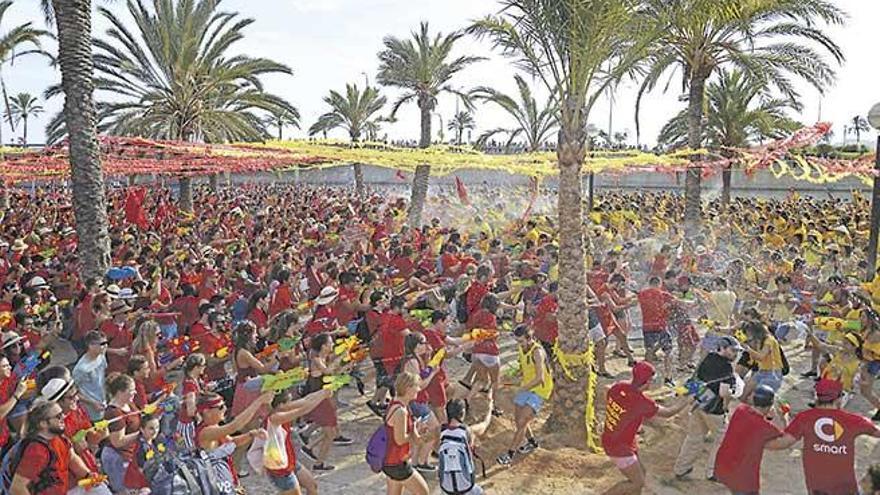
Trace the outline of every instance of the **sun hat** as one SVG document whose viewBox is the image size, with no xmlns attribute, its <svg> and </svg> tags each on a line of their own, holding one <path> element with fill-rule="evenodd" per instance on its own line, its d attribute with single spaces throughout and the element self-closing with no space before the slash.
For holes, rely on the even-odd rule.
<svg viewBox="0 0 880 495">
<path fill-rule="evenodd" d="M 0 350 L 4 350 L 11 346 L 24 340 L 22 336 L 15 332 L 10 331 L 2 333 L 2 347 L 0 347 Z"/>
<path fill-rule="evenodd" d="M 775 400 L 775 391 L 771 387 L 762 384 L 757 386 L 753 393 L 753 404 L 757 407 L 768 407 L 772 406 Z"/>
<path fill-rule="evenodd" d="M 646 361 L 640 361 L 635 364 L 632 369 L 633 378 L 631 382 L 633 386 L 640 387 L 650 382 L 653 378 L 655 374 L 655 370 L 654 366 Z"/>
<path fill-rule="evenodd" d="M 72 381 L 68 381 L 62 378 L 53 378 L 42 388 L 41 393 L 42 398 L 50 402 L 56 402 L 64 397 L 65 394 L 72 388 L 74 384 Z"/>
<path fill-rule="evenodd" d="M 733 347 L 739 351 L 743 349 L 739 341 L 731 336 L 725 335 L 720 337 L 718 341 L 718 350 Z"/>
<path fill-rule="evenodd" d="M 119 298 L 121 290 L 118 285 L 114 284 L 110 284 L 104 289 L 107 294 L 113 299 Z"/>
<path fill-rule="evenodd" d="M 317 305 L 326 305 L 332 303 L 338 296 L 338 290 L 331 286 L 328 286 L 323 288 L 318 296 L 315 301 Z"/>
<path fill-rule="evenodd" d="M 124 300 L 120 299 L 116 299 L 111 303 L 110 310 L 113 315 L 121 314 L 130 312 L 133 309 Z"/>
<path fill-rule="evenodd" d="M 15 239 L 12 245 L 11 250 L 14 252 L 21 252 L 26 251 L 29 247 L 29 245 L 25 243 L 22 239 L 18 238 L 20 239 Z"/>
<path fill-rule="evenodd" d="M 26 287 L 34 289 L 46 289 L 50 287 L 44 278 L 40 276 L 35 276 L 29 280 Z"/>
<path fill-rule="evenodd" d="M 830 402 L 838 398 L 842 395 L 843 391 L 842 383 L 836 380 L 828 379 L 820 379 L 815 386 L 816 395 L 818 400 L 825 402 Z"/>
<path fill-rule="evenodd" d="M 5 240 L 0 239 L 0 248 L 7 248 L 9 247 L 9 243 Z"/>
<path fill-rule="evenodd" d="M 76 232 L 74 228 L 72 227 L 64 227 L 60 232 L 61 237 L 66 237 L 74 235 Z"/>
</svg>

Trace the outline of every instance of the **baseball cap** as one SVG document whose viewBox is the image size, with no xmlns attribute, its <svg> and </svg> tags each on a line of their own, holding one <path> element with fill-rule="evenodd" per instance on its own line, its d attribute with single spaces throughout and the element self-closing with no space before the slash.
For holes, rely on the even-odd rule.
<svg viewBox="0 0 880 495">
<path fill-rule="evenodd" d="M 757 407 L 768 407 L 772 406 L 775 400 L 775 391 L 770 387 L 766 385 L 758 385 L 753 393 L 753 404 Z"/>
<path fill-rule="evenodd" d="M 738 350 L 742 350 L 742 347 L 739 341 L 733 337 L 725 335 L 719 338 L 718 343 L 718 350 L 723 349 L 733 347 Z"/>
<path fill-rule="evenodd" d="M 842 383 L 836 380 L 828 379 L 821 379 L 816 383 L 815 388 L 817 399 L 824 402 L 829 402 L 838 398 L 842 395 L 843 391 Z"/>
<path fill-rule="evenodd" d="M 632 381 L 632 385 L 639 387 L 651 381 L 655 373 L 655 369 L 653 365 L 645 361 L 640 361 L 635 364 L 632 369 L 633 376 Z"/>
</svg>

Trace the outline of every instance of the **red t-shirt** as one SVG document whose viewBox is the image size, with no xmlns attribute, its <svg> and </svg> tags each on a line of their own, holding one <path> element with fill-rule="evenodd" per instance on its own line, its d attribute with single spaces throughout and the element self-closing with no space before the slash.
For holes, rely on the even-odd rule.
<svg viewBox="0 0 880 495">
<path fill-rule="evenodd" d="M 407 330 L 407 324 L 405 320 L 402 316 L 389 311 L 383 315 L 383 320 L 380 329 L 382 356 L 386 371 L 391 375 L 395 374 L 404 352 L 405 331 Z"/>
<path fill-rule="evenodd" d="M 107 320 L 101 326 L 100 330 L 109 341 L 109 348 L 114 349 L 119 349 L 130 350 L 133 339 L 132 331 L 124 324 L 118 325 L 111 320 Z M 112 373 L 116 372 L 123 373 L 127 371 L 128 362 L 130 358 L 130 351 L 128 355 L 112 355 L 108 353 L 107 358 L 108 365 L 107 372 Z"/>
<path fill-rule="evenodd" d="M 475 312 L 470 314 L 466 326 L 467 330 L 480 329 L 497 330 L 497 321 L 495 315 L 484 309 L 480 309 Z M 490 339 L 477 342 L 473 348 L 473 353 L 478 354 L 483 354 L 497 356 L 499 355 L 499 348 L 497 344 L 497 339 Z"/>
<path fill-rule="evenodd" d="M 344 326 L 354 319 L 357 314 L 355 310 L 346 309 L 343 303 L 348 304 L 355 304 L 358 300 L 358 295 L 354 290 L 346 287 L 340 287 L 339 290 L 335 310 L 336 317 L 338 324 Z"/>
<path fill-rule="evenodd" d="M 488 286 L 478 281 L 474 281 L 470 286 L 466 294 L 466 305 L 468 314 L 472 314 L 478 310 L 483 299 L 489 292 Z"/>
<path fill-rule="evenodd" d="M 76 341 L 82 340 L 88 332 L 95 329 L 95 315 L 92 309 L 93 294 L 87 293 L 77 309 L 77 319 L 75 327 L 74 325 L 73 339 Z"/>
<path fill-rule="evenodd" d="M 89 429 L 93 426 L 88 414 L 80 403 L 76 409 L 66 413 L 64 418 L 65 430 L 65 435 L 70 438 L 80 431 Z M 87 447 L 83 448 L 79 448 L 74 444 L 74 449 L 83 460 L 88 469 L 93 472 L 100 472 L 96 458 L 92 450 Z"/>
<path fill-rule="evenodd" d="M 409 279 L 413 274 L 415 270 L 415 265 L 413 261 L 408 257 L 404 257 L 402 256 L 397 258 L 392 262 L 392 266 L 397 270 L 396 276 L 400 278 Z"/>
<path fill-rule="evenodd" d="M 854 467 L 855 449 L 855 438 L 864 434 L 880 435 L 878 428 L 867 418 L 838 409 L 813 408 L 800 413 L 796 416 L 786 429 L 786 433 L 798 439 L 803 438 L 803 466 L 808 492 L 813 493 L 820 492 L 827 495 L 842 495 L 858 493 L 858 483 L 856 479 Z"/>
<path fill-rule="evenodd" d="M 760 492 L 760 470 L 765 444 L 769 441 L 782 435 L 782 431 L 772 423 L 764 418 L 760 412 L 745 404 L 740 404 L 732 415 L 726 432 L 717 454 L 714 469 L 714 473 L 718 480 L 733 492 L 756 493 Z"/>
<path fill-rule="evenodd" d="M 271 300 L 269 311 L 270 315 L 273 316 L 283 311 L 293 307 L 293 301 L 290 286 L 286 283 L 279 285 L 274 294 Z"/>
<path fill-rule="evenodd" d="M 304 329 L 306 337 L 311 337 L 319 334 L 323 332 L 330 332 L 335 330 L 337 326 L 336 311 L 334 306 L 319 306 L 316 309 L 312 319 L 305 325 Z"/>
<path fill-rule="evenodd" d="M 673 300 L 673 296 L 669 293 L 659 288 L 651 287 L 638 292 L 638 301 L 641 309 L 643 325 L 642 328 L 643 332 L 660 332 L 666 330 L 668 315 L 668 305 Z"/>
<path fill-rule="evenodd" d="M 70 444 L 68 440 L 62 436 L 57 436 L 46 442 L 48 446 L 38 441 L 34 441 L 28 444 L 23 453 L 22 459 L 27 459 L 27 462 L 21 462 L 15 473 L 34 482 L 40 479 L 40 475 L 46 468 L 55 472 L 50 476 L 45 476 L 46 480 L 50 478 L 54 481 L 53 485 L 39 492 L 39 495 L 66 495 L 69 484 Z M 54 461 L 53 465 L 50 465 L 50 456 L 49 447 L 53 451 L 51 456 Z"/>
<path fill-rule="evenodd" d="M 552 344 L 558 339 L 558 322 L 556 316 L 558 305 L 555 295 L 550 294 L 544 297 L 536 307 L 533 325 L 535 338 L 540 341 Z"/>
<path fill-rule="evenodd" d="M 654 417 L 659 410 L 659 406 L 630 383 L 626 382 L 619 382 L 612 386 L 606 396 L 606 416 L 605 425 L 602 435 L 602 446 L 608 456 L 613 457 L 627 457 L 637 454 L 638 448 L 636 441 L 636 436 L 644 420 Z"/>
<path fill-rule="evenodd" d="M 141 425 L 140 414 L 135 414 L 129 415 L 121 409 L 110 404 L 106 409 L 104 419 L 109 421 L 121 416 L 126 418 L 110 423 L 108 430 L 111 434 L 118 431 L 123 431 L 124 435 L 128 435 L 138 431 Z M 137 447 L 137 443 L 133 442 L 121 448 L 114 448 L 125 460 L 129 461 L 133 460 Z"/>
<path fill-rule="evenodd" d="M 194 296 L 182 296 L 175 299 L 171 307 L 171 311 L 180 313 L 177 321 L 179 329 L 181 332 L 187 327 L 199 320 L 198 305 L 199 307 L 199 299 Z"/>
<path fill-rule="evenodd" d="M 200 321 L 198 321 L 192 325 L 190 329 L 189 336 L 193 339 L 198 340 L 202 338 L 208 331 L 207 326 Z"/>
<path fill-rule="evenodd" d="M 194 416 L 189 416 L 187 412 L 185 404 L 183 403 L 188 393 L 194 393 L 197 399 L 201 391 L 201 387 L 199 383 L 190 378 L 185 378 L 182 383 L 181 400 L 181 404 L 178 416 L 179 423 L 188 424 L 193 422 L 195 418 Z"/>
<path fill-rule="evenodd" d="M 250 321 L 259 329 L 263 329 L 268 327 L 268 317 L 264 311 L 260 308 L 255 308 L 248 314 L 247 319 Z"/>
<path fill-rule="evenodd" d="M 14 375 L 9 375 L 11 376 L 0 382 L 0 404 L 5 403 L 12 397 L 18 382 Z M 0 421 L 0 448 L 6 445 L 10 438 L 10 432 L 6 418 L 2 418 Z"/>
</svg>

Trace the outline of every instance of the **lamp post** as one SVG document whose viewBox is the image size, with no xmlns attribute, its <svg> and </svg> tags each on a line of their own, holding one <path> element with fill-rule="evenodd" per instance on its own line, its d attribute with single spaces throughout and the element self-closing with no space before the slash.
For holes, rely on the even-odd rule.
<svg viewBox="0 0 880 495">
<path fill-rule="evenodd" d="M 868 265 L 867 267 L 866 280 L 869 281 L 873 279 L 876 272 L 878 241 L 878 233 L 880 233 L 880 178 L 876 174 L 873 179 L 873 188 L 871 202 L 870 234 L 869 238 L 867 258 Z M 873 106 L 869 112 L 868 117 L 868 121 L 873 128 L 880 131 L 880 103 Z M 880 135 L 878 135 L 876 147 L 875 166 L 875 173 L 880 173 Z"/>
</svg>

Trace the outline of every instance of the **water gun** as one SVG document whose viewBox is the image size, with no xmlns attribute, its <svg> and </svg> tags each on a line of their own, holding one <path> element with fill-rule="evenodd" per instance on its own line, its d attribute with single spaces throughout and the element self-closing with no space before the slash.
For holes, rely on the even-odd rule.
<svg viewBox="0 0 880 495">
<path fill-rule="evenodd" d="M 262 394 L 269 391 L 280 392 L 306 380 L 308 377 L 308 370 L 300 367 L 270 375 L 262 375 L 246 382 L 245 387 L 250 390 L 259 389 Z"/>
<path fill-rule="evenodd" d="M 108 479 L 107 475 L 99 474 L 95 473 L 86 478 L 81 479 L 77 483 L 78 486 L 84 488 L 85 490 L 89 490 L 107 481 Z"/>
<path fill-rule="evenodd" d="M 312 300 L 308 300 L 303 302 L 302 302 L 296 306 L 296 310 L 301 313 L 311 310 L 314 306 L 316 301 Z"/>
<path fill-rule="evenodd" d="M 231 351 L 229 346 L 225 346 L 218 349 L 213 353 L 213 357 L 214 357 L 218 359 L 224 359 L 229 356 L 229 355 Z"/>
<path fill-rule="evenodd" d="M 349 353 L 343 358 L 343 362 L 359 362 L 365 360 L 369 355 L 369 350 L 362 346 L 358 346 Z"/>
<path fill-rule="evenodd" d="M 110 424 L 115 421 L 119 419 L 126 417 L 124 416 L 120 416 L 111 421 L 109 420 L 100 420 L 95 422 L 91 427 L 80 430 L 71 437 L 74 442 L 79 442 L 84 441 L 88 433 L 95 432 L 108 429 Z"/>
<path fill-rule="evenodd" d="M 280 339 L 277 343 L 281 352 L 286 352 L 291 350 L 295 348 L 300 342 L 300 338 L 289 337 L 285 337 Z"/>
<path fill-rule="evenodd" d="M 167 400 L 162 402 L 156 402 L 150 403 L 145 405 L 141 412 L 146 415 L 155 415 L 160 409 L 164 412 L 173 412 L 175 408 L 174 404 L 170 401 Z"/>
<path fill-rule="evenodd" d="M 504 374 L 507 378 L 514 378 L 521 374 L 521 370 L 520 366 L 519 361 L 512 361 L 509 365 L 505 367 Z"/>
<path fill-rule="evenodd" d="M 42 351 L 36 350 L 27 354 L 24 358 L 20 360 L 13 371 L 13 374 L 17 380 L 23 380 L 33 375 L 42 362 L 48 360 L 51 355 L 50 351 Z"/>
<path fill-rule="evenodd" d="M 328 375 L 323 377 L 323 389 L 330 389 L 333 393 L 352 382 L 352 376 L 348 374 L 344 374 L 340 375 Z"/>
<path fill-rule="evenodd" d="M 179 358 L 187 355 L 198 350 L 200 345 L 195 341 L 191 341 L 189 337 L 185 336 L 183 337 L 178 337 L 173 339 L 166 344 L 167 351 L 158 357 L 159 365 L 164 366 Z"/>
<path fill-rule="evenodd" d="M 481 341 L 490 340 L 498 337 L 498 331 L 490 329 L 480 329 L 478 328 L 462 335 L 462 340 L 467 342 L 468 341 L 473 341 L 477 342 Z"/>
<path fill-rule="evenodd" d="M 432 369 L 436 369 L 441 363 L 445 358 L 447 353 L 445 348 L 439 348 L 435 353 L 429 361 L 427 366 Z"/>
<path fill-rule="evenodd" d="M 815 318 L 813 324 L 819 329 L 823 331 L 830 332 L 853 331 L 861 331 L 862 327 L 860 320 L 847 320 L 842 318 L 821 316 Z"/>
<path fill-rule="evenodd" d="M 676 395 L 681 396 L 689 395 L 692 396 L 697 397 L 705 390 L 706 384 L 698 380 L 692 379 L 686 381 L 684 385 L 677 386 L 674 388 Z"/>
<path fill-rule="evenodd" d="M 26 381 L 25 379 L 26 390 L 31 391 L 35 390 L 36 388 L 36 380 L 34 379 L 27 379 Z"/>
<path fill-rule="evenodd" d="M 786 415 L 790 413 L 792 409 L 789 403 L 783 399 L 777 397 L 777 401 L 779 405 L 779 409 L 782 414 Z"/>
<path fill-rule="evenodd" d="M 276 343 L 277 344 L 270 344 L 265 346 L 262 350 L 255 354 L 256 358 L 262 361 L 269 358 L 280 350 L 280 346 Z"/>
<path fill-rule="evenodd" d="M 211 391 L 216 393 L 216 392 L 230 389 L 235 386 L 235 382 L 234 378 L 230 377 L 226 377 L 221 379 L 210 382 L 206 384 L 206 388 Z"/>
<path fill-rule="evenodd" d="M 359 338 L 355 335 L 342 339 L 338 339 L 335 343 L 334 350 L 335 355 L 348 355 L 361 344 Z"/>
<path fill-rule="evenodd" d="M 434 311 L 431 309 L 414 309 L 410 311 L 410 315 L 414 318 L 418 320 L 424 325 L 426 326 L 430 324 L 430 321 Z"/>
</svg>

